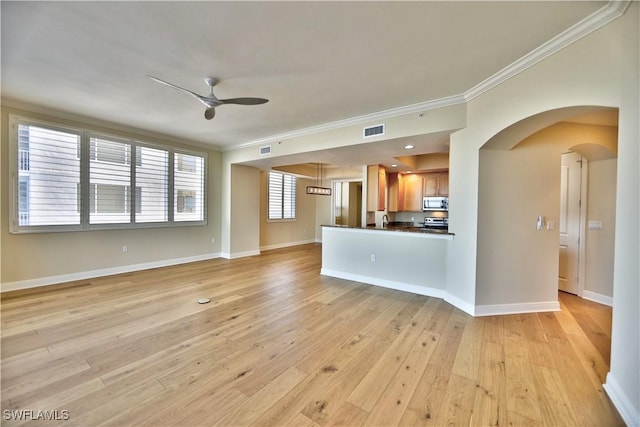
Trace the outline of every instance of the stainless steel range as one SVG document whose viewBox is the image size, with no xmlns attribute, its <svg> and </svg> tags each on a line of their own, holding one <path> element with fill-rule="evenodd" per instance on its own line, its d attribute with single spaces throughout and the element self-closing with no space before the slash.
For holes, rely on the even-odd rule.
<svg viewBox="0 0 640 427">
<path fill-rule="evenodd" d="M 435 228 L 439 229 L 448 228 L 448 217 L 425 217 L 424 220 L 424 227 L 427 228 Z"/>
</svg>

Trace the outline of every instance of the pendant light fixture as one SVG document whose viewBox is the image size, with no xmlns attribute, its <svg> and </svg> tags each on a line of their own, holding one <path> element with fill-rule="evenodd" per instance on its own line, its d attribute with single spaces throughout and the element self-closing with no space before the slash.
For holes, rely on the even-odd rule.
<svg viewBox="0 0 640 427">
<path fill-rule="evenodd" d="M 323 177 L 322 173 L 323 167 L 322 163 L 318 163 L 316 166 L 316 186 L 306 186 L 306 193 L 310 195 L 320 195 L 331 196 L 331 188 L 322 187 Z"/>
</svg>

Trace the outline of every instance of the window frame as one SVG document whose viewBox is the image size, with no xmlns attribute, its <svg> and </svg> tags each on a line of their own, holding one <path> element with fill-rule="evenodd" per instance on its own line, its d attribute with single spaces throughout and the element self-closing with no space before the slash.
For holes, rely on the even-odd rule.
<svg viewBox="0 0 640 427">
<path fill-rule="evenodd" d="M 292 174 L 288 174 L 280 171 L 273 170 L 269 170 L 267 173 L 266 186 L 267 184 L 267 205 L 266 209 L 267 213 L 267 222 L 290 222 L 297 221 L 297 215 L 298 211 L 297 207 L 298 201 L 298 184 L 296 176 Z M 281 214 L 281 218 L 271 218 L 269 208 L 271 196 L 271 175 L 272 173 L 281 175 L 283 178 L 283 182 L 282 186 L 280 190 L 280 195 L 282 199 Z M 284 207 L 285 202 L 284 179 L 285 175 L 293 178 L 295 187 L 294 196 L 294 214 L 293 218 L 285 218 L 284 215 L 285 210 Z"/>
<path fill-rule="evenodd" d="M 182 227 L 208 225 L 208 178 L 209 172 L 208 153 L 170 145 L 155 143 L 132 136 L 122 135 L 117 132 L 107 133 L 88 128 L 61 124 L 20 115 L 9 114 L 9 213 L 9 232 L 13 234 L 112 230 Z M 19 193 L 20 189 L 19 166 L 19 146 L 18 129 L 20 125 L 41 127 L 46 129 L 78 135 L 80 148 L 80 224 L 50 225 L 19 225 Z M 130 167 L 130 188 L 137 190 L 130 192 L 130 200 L 125 209 L 131 216 L 127 223 L 105 223 L 91 224 L 89 211 L 90 173 L 90 140 L 96 138 L 129 144 L 129 157 L 126 166 Z M 167 151 L 167 187 L 165 221 L 137 222 L 139 196 L 136 181 L 137 168 L 142 166 L 139 157 L 141 147 Z M 175 200 L 174 199 L 174 182 L 177 168 L 174 159 L 176 153 L 200 157 L 202 158 L 202 219 L 174 221 Z"/>
</svg>

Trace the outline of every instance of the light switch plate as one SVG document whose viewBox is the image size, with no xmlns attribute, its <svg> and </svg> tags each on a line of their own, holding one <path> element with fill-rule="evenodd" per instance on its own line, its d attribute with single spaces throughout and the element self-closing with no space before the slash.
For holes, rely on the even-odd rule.
<svg viewBox="0 0 640 427">
<path fill-rule="evenodd" d="M 602 223 L 601 221 L 593 220 L 589 220 L 588 223 L 588 229 L 591 230 L 601 230 L 602 228 Z"/>
</svg>

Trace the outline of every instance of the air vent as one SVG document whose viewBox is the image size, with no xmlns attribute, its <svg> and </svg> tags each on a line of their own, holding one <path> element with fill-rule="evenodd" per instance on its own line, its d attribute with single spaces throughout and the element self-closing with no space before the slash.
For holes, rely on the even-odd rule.
<svg viewBox="0 0 640 427">
<path fill-rule="evenodd" d="M 260 147 L 260 155 L 267 155 L 271 154 L 271 146 L 263 146 L 265 147 Z"/>
<path fill-rule="evenodd" d="M 378 125 L 367 127 L 363 129 L 363 138 L 367 138 L 373 136 L 384 135 L 384 124 L 379 124 L 381 125 Z"/>
</svg>

